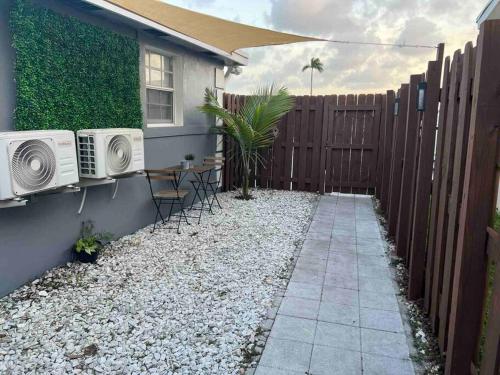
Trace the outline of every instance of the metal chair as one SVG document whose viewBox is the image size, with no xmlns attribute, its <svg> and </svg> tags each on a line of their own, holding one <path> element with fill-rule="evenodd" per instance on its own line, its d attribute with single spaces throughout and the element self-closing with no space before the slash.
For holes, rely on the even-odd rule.
<svg viewBox="0 0 500 375">
<path fill-rule="evenodd" d="M 178 217 L 179 219 L 177 223 L 177 233 L 180 234 L 180 225 L 183 218 L 188 225 L 189 223 L 184 208 L 184 203 L 185 197 L 189 194 L 189 190 L 183 190 L 179 189 L 179 185 L 176 173 L 167 171 L 163 169 L 149 169 L 145 171 L 149 186 L 152 200 L 156 208 L 156 214 L 153 228 L 151 234 L 155 231 L 157 223 L 158 217 L 160 217 L 163 225 L 165 224 L 165 220 L 161 212 L 161 206 L 165 204 L 170 204 L 170 208 L 167 220 L 169 222 L 171 217 Z M 172 187 L 171 189 L 166 189 L 154 191 L 152 181 L 165 181 L 170 183 Z M 180 206 L 178 213 L 172 214 L 174 204 Z"/>
<path fill-rule="evenodd" d="M 212 213 L 212 207 L 215 201 L 216 201 L 219 208 L 222 209 L 220 202 L 217 197 L 217 192 L 221 182 L 222 170 L 224 166 L 225 157 L 209 156 L 205 156 L 203 164 L 205 166 L 213 166 L 214 168 L 210 173 L 207 181 L 204 181 L 205 186 L 207 191 L 209 188 L 212 193 L 211 199 L 207 198 L 209 205 L 209 209 Z M 195 191 L 199 191 L 201 182 L 197 180 L 191 180 L 191 182 Z M 195 195 L 191 204 L 193 206 L 196 196 Z"/>
</svg>

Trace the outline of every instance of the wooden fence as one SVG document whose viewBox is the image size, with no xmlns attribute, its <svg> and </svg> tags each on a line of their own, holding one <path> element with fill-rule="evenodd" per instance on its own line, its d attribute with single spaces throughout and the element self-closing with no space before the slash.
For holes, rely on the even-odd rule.
<svg viewBox="0 0 500 375">
<path fill-rule="evenodd" d="M 446 360 L 445 373 L 450 375 L 471 374 L 498 375 L 500 370 L 500 235 L 492 226 L 499 180 L 500 156 L 499 138 L 500 112 L 500 20 L 484 22 L 475 48 L 471 42 L 451 57 L 443 58 L 443 44 L 438 47 L 436 61 L 429 61 L 426 73 L 414 75 L 396 91 L 388 91 L 383 95 L 364 95 L 297 97 L 295 107 L 280 123 L 278 137 L 272 149 L 263 153 L 266 168 L 254 168 L 254 186 L 321 192 L 375 193 L 386 221 L 388 234 L 394 241 L 396 254 L 403 259 L 409 273 L 408 298 L 420 302 L 428 315 Z M 238 185 L 235 169 L 239 160 L 232 158 L 225 167 L 224 186 L 228 189 Z M 227 109 L 236 112 L 246 100 L 245 96 L 225 95 L 224 102 Z M 417 111 L 418 87 L 426 83 L 425 110 Z M 226 156 L 235 146 L 230 140 L 226 140 Z"/>
<path fill-rule="evenodd" d="M 381 117 L 385 116 L 386 96 L 378 94 L 372 95 L 296 96 L 294 109 L 283 118 L 278 126 L 279 133 L 272 148 L 262 153 L 265 162 L 263 166 L 256 166 L 252 172 L 253 186 L 278 189 L 309 191 L 322 193 L 336 191 L 369 194 L 375 192 L 378 149 L 378 143 Z M 224 188 L 229 190 L 239 185 L 238 174 L 238 158 L 234 143 L 226 138 L 224 148 L 228 162 L 225 167 Z M 235 113 L 245 102 L 246 96 L 224 94 L 224 107 Z"/>
<path fill-rule="evenodd" d="M 429 62 L 426 73 L 411 76 L 409 82 L 401 85 L 396 98 L 391 90 L 385 96 L 387 110 L 382 118 L 377 165 L 376 194 L 387 222 L 388 235 L 394 240 L 396 254 L 404 260 L 409 272 L 408 299 L 421 301 L 423 307 L 428 314 L 446 361 L 445 374 L 499 374 L 500 360 L 500 236 L 492 227 L 493 214 L 496 205 L 500 151 L 498 146 L 500 118 L 500 21 L 487 21 L 482 26 L 476 48 L 469 42 L 463 52 L 457 50 L 451 58 L 443 59 L 443 46 L 439 46 L 436 60 Z M 417 88 L 422 81 L 427 83 L 425 111 L 417 112 Z"/>
</svg>

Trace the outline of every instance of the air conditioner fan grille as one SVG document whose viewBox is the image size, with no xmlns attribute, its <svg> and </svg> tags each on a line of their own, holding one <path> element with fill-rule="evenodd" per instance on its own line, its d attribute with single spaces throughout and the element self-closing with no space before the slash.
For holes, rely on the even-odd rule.
<svg viewBox="0 0 500 375">
<path fill-rule="evenodd" d="M 55 175 L 56 167 L 56 160 L 54 152 L 48 144 L 40 140 L 28 140 L 20 144 L 16 149 L 12 157 L 11 166 L 14 179 L 19 186 L 28 191 L 42 189 L 48 186 Z"/>
<path fill-rule="evenodd" d="M 112 137 L 108 144 L 107 153 L 107 161 L 109 170 L 113 173 L 122 173 L 126 171 L 129 167 L 132 157 L 132 148 L 130 142 L 127 137 L 121 135 L 117 135 Z"/>
</svg>

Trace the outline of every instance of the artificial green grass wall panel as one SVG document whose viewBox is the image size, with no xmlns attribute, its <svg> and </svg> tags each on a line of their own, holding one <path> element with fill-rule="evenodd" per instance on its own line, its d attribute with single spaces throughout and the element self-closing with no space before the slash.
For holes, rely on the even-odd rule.
<svg viewBox="0 0 500 375">
<path fill-rule="evenodd" d="M 143 121 L 140 96 L 139 59 L 139 46 L 136 40 L 81 21 L 75 18 L 61 15 L 51 10 L 33 4 L 31 0 L 16 0 L 10 14 L 12 40 L 16 55 L 15 67 L 16 95 L 15 126 L 17 130 L 58 129 L 78 130 L 88 128 L 108 128 L 117 127 L 140 128 Z"/>
</svg>

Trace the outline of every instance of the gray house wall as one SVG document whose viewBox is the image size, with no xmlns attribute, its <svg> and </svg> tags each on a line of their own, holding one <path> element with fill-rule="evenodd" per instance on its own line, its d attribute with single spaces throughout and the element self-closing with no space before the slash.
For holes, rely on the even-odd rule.
<svg viewBox="0 0 500 375">
<path fill-rule="evenodd" d="M 150 197 L 145 177 L 132 177 L 120 181 L 117 197 L 112 201 L 112 185 L 89 187 L 85 208 L 81 215 L 77 215 L 82 193 L 71 193 L 37 196 L 35 201 L 23 207 L 0 209 L 0 297 L 42 274 L 47 270 L 71 260 L 71 248 L 79 234 L 81 222 L 85 220 L 93 220 L 97 230 L 111 232 L 116 236 L 124 236 L 153 222 L 155 212 Z M 123 23 L 117 19 L 111 20 L 69 7 L 58 1 L 48 0 L 41 3 L 61 13 L 76 16 L 85 21 L 137 38 L 143 51 L 145 45 L 167 50 L 183 57 L 183 127 L 144 129 L 146 168 L 155 168 L 176 164 L 187 153 L 193 153 L 198 157 L 214 153 L 216 149 L 216 137 L 209 133 L 210 122 L 195 108 L 202 104 L 205 87 L 214 87 L 215 68 L 223 65 L 214 58 L 156 38 Z M 14 53 L 11 44 L 8 22 L 9 9 L 12 1 L 0 1 L 0 131 L 14 130 L 15 86 L 13 71 Z M 144 98 L 144 67 L 141 63 L 142 94 Z"/>
</svg>

